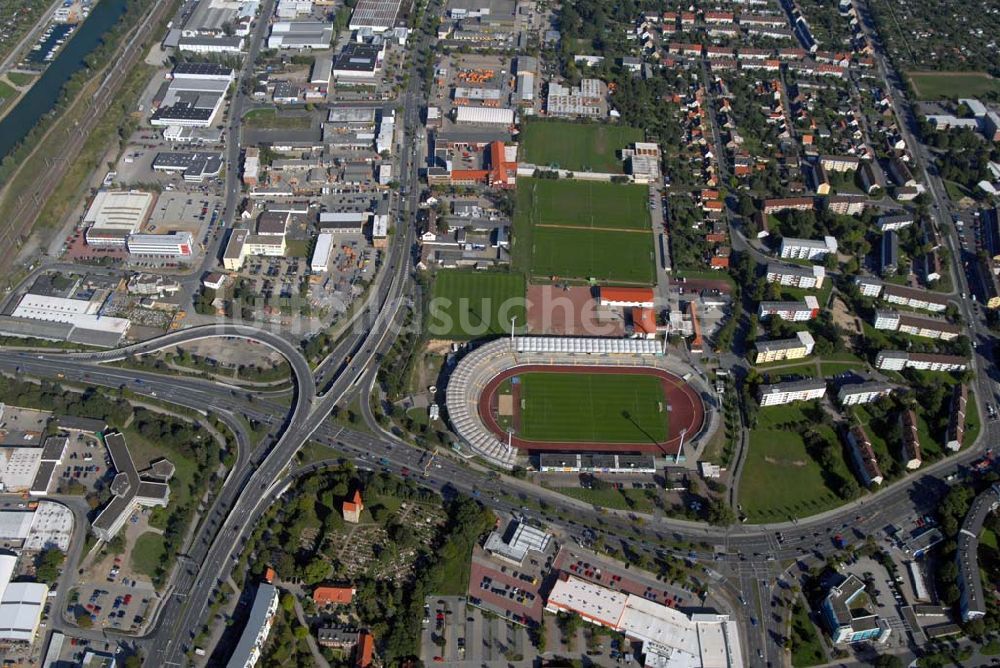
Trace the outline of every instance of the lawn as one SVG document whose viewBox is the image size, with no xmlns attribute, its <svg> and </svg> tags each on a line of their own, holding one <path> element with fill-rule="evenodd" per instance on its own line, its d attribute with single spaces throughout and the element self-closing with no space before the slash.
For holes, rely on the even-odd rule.
<svg viewBox="0 0 1000 668">
<path fill-rule="evenodd" d="M 310 257 L 313 245 L 313 241 L 309 239 L 292 239 L 290 240 L 286 240 L 286 257 L 297 257 L 308 258 Z"/>
<path fill-rule="evenodd" d="M 159 569 L 165 548 L 162 534 L 150 531 L 146 531 L 137 538 L 131 552 L 131 564 L 135 570 L 150 577 L 154 577 Z"/>
<path fill-rule="evenodd" d="M 650 284 L 654 281 L 654 247 L 646 201 L 646 189 L 640 186 L 529 178 L 520 180 L 517 195 L 513 257 L 515 268 L 532 276 L 589 279 L 611 282 Z"/>
<path fill-rule="evenodd" d="M 807 452 L 802 436 L 798 431 L 773 428 L 778 425 L 805 419 L 800 407 L 792 405 L 760 409 L 758 425 L 751 433 L 749 450 L 740 481 L 740 505 L 751 522 L 767 522 L 811 515 L 837 507 L 844 502 L 828 485 L 827 476 L 817 461 Z M 845 478 L 852 478 L 853 474 L 842 457 L 838 457 L 837 465 L 832 473 Z M 837 437 L 829 427 L 819 425 L 818 430 L 830 441 L 837 444 L 837 452 L 842 453 Z"/>
<path fill-rule="evenodd" d="M 6 82 L 0 80 L 0 107 L 5 106 L 14 100 L 17 96 L 18 92 Z"/>
<path fill-rule="evenodd" d="M 996 533 L 989 529 L 984 529 L 979 539 L 980 540 L 980 544 L 991 548 L 995 550 L 998 548 Z"/>
<path fill-rule="evenodd" d="M 984 72 L 909 72 L 908 75 L 915 88 L 919 100 L 936 100 L 944 98 L 978 97 L 987 95 L 994 92 L 1000 92 L 1000 79 L 996 79 Z"/>
<path fill-rule="evenodd" d="M 270 129 L 305 129 L 311 127 L 312 120 L 309 115 L 298 115 L 280 114 L 274 109 L 265 108 L 251 110 L 244 115 L 243 122 L 246 127 Z"/>
<path fill-rule="evenodd" d="M 648 208 L 648 190 L 645 186 L 602 182 L 544 179 L 519 179 L 517 192 L 518 196 L 517 207 L 520 212 L 530 213 L 530 223 L 536 226 L 556 226 L 610 229 L 651 230 Z"/>
<path fill-rule="evenodd" d="M 627 510 L 650 513 L 654 510 L 655 506 L 642 490 L 630 489 L 588 489 L 577 487 L 562 487 L 554 489 L 562 494 L 595 506 L 612 509 Z"/>
<path fill-rule="evenodd" d="M 537 276 L 594 279 L 601 282 L 624 283 L 651 285 L 654 281 L 654 248 L 651 234 L 576 230 L 552 228 L 537 228 L 534 233 L 534 245 L 531 264 L 532 274 Z"/>
<path fill-rule="evenodd" d="M 24 86 L 32 82 L 37 78 L 34 74 L 19 72 L 7 72 L 7 79 L 16 86 Z"/>
<path fill-rule="evenodd" d="M 435 276 L 427 326 L 428 333 L 434 338 L 468 339 L 486 335 L 498 335 L 510 332 L 510 317 L 516 317 L 516 325 L 523 328 L 526 322 L 525 280 L 522 274 L 460 270 L 441 270 Z"/>
<path fill-rule="evenodd" d="M 528 439 L 551 442 L 587 442 L 618 443 L 663 442 L 667 435 L 667 415 L 661 379 L 648 375 L 533 372 L 518 376 L 521 387 L 521 427 L 519 435 Z"/>
<path fill-rule="evenodd" d="M 643 130 L 634 127 L 597 124 L 584 124 L 559 121 L 533 121 L 526 123 L 521 133 L 522 161 L 540 166 L 561 168 L 566 170 L 599 172 L 623 174 L 623 165 L 618 152 L 632 143 L 643 140 Z"/>
<path fill-rule="evenodd" d="M 826 658 L 816 629 L 808 615 L 808 607 L 800 602 L 796 601 L 791 621 L 791 663 L 796 668 L 802 668 L 817 665 L 825 662 Z"/>
</svg>

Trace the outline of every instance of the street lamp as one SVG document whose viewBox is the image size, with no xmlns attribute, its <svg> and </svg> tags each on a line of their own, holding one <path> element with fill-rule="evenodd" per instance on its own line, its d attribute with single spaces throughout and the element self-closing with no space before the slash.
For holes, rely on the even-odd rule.
<svg viewBox="0 0 1000 668">
<path fill-rule="evenodd" d="M 681 430 L 680 435 L 680 441 L 677 452 L 675 456 L 675 466 L 679 464 L 679 460 L 680 456 L 683 446 L 684 438 L 688 429 L 686 427 Z"/>
</svg>

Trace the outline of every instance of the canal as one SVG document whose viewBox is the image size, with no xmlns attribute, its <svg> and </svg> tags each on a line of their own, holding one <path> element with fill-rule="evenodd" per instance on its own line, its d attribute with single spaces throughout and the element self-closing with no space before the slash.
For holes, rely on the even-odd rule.
<svg viewBox="0 0 1000 668">
<path fill-rule="evenodd" d="M 107 32 L 114 26 L 124 12 L 127 0 L 99 0 L 88 16 L 69 41 L 57 55 L 39 79 L 0 122 L 0 159 L 7 156 L 24 138 L 42 117 L 54 107 L 65 84 L 75 73 L 85 66 L 84 60 L 102 41 Z"/>
</svg>

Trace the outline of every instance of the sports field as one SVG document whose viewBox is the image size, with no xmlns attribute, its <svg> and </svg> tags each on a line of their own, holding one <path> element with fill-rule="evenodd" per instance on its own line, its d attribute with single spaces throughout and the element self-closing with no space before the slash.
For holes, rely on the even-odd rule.
<svg viewBox="0 0 1000 668">
<path fill-rule="evenodd" d="M 985 72 L 911 72 L 907 73 L 915 89 L 918 99 L 923 100 L 938 100 L 944 98 L 978 97 L 1000 92 L 1000 79 L 996 79 Z"/>
<path fill-rule="evenodd" d="M 618 151 L 637 141 L 642 141 L 644 137 L 642 129 L 625 126 L 575 123 L 560 121 L 529 121 L 521 131 L 522 161 L 545 167 L 554 167 L 574 171 L 584 171 L 622 174 L 623 166 Z"/>
<path fill-rule="evenodd" d="M 663 442 L 667 437 L 667 420 L 666 401 L 661 380 L 655 376 L 634 374 L 559 373 L 531 372 L 519 376 L 520 418 L 519 436 L 528 439 L 552 442 L 589 442 L 622 443 Z"/>
<path fill-rule="evenodd" d="M 644 186 L 565 180 L 533 179 L 519 179 L 515 217 L 514 252 L 515 268 L 537 277 L 559 277 L 650 284 L 654 281 L 654 247 L 647 206 L 648 191 Z"/>
<path fill-rule="evenodd" d="M 510 317 L 516 316 L 516 323 L 522 328 L 526 322 L 525 282 L 523 274 L 444 269 L 438 272 L 435 278 L 426 330 L 432 338 L 466 339 L 510 332 Z"/>
</svg>

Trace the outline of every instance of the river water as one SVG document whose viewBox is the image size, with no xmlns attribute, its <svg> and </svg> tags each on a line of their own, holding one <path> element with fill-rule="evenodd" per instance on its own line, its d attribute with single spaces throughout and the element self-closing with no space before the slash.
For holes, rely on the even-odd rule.
<svg viewBox="0 0 1000 668">
<path fill-rule="evenodd" d="M 126 0 L 99 0 L 69 41 L 57 55 L 39 79 L 0 122 L 0 160 L 21 142 L 42 116 L 51 111 L 59 97 L 61 89 L 71 77 L 84 66 L 84 59 L 99 45 L 106 34 L 125 12 Z"/>
</svg>

